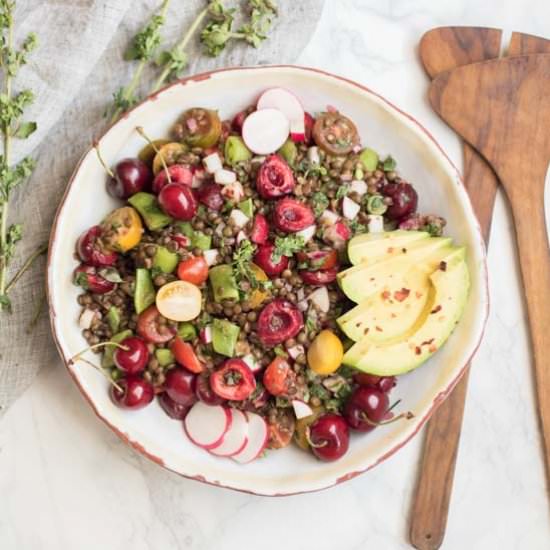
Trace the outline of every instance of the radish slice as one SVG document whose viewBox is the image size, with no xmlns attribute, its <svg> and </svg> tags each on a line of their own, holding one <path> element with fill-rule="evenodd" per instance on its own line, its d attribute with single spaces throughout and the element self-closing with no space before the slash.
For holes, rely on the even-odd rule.
<svg viewBox="0 0 550 550">
<path fill-rule="evenodd" d="M 248 366 L 254 375 L 258 373 L 262 370 L 262 366 L 260 362 L 257 361 L 255 357 L 251 354 L 248 354 L 244 356 L 243 355 L 242 359 Z"/>
<path fill-rule="evenodd" d="M 348 219 L 353 220 L 358 214 L 360 210 L 360 205 L 346 196 L 342 199 L 342 209 L 344 217 Z"/>
<path fill-rule="evenodd" d="M 319 165 L 321 161 L 320 158 L 319 151 L 317 146 L 313 146 L 308 149 L 307 154 L 308 159 L 310 163 L 315 165 Z"/>
<path fill-rule="evenodd" d="M 293 400 L 292 403 L 295 415 L 298 420 L 303 418 L 307 418 L 313 414 L 313 410 L 309 406 L 308 404 L 301 400 Z"/>
<path fill-rule="evenodd" d="M 209 267 L 216 264 L 219 260 L 220 256 L 219 251 L 216 249 L 210 249 L 203 251 L 203 256 L 206 262 Z"/>
<path fill-rule="evenodd" d="M 222 162 L 218 153 L 213 153 L 203 158 L 203 162 L 207 172 L 211 174 L 214 174 L 223 168 Z"/>
<path fill-rule="evenodd" d="M 248 421 L 248 440 L 244 448 L 238 453 L 232 457 L 236 461 L 242 464 L 250 462 L 257 458 L 263 452 L 267 445 L 269 436 L 269 432 L 267 424 L 262 417 L 254 413 L 247 413 Z"/>
<path fill-rule="evenodd" d="M 326 313 L 330 310 L 330 301 L 328 291 L 326 287 L 320 287 L 314 291 L 308 296 L 308 300 L 309 300 L 317 306 L 321 312 Z"/>
<path fill-rule="evenodd" d="M 275 109 L 267 108 L 251 113 L 245 120 L 242 132 L 243 139 L 248 148 L 255 153 L 261 155 L 265 155 L 276 152 L 284 143 L 288 137 L 290 129 L 289 121 L 281 111 Z"/>
<path fill-rule="evenodd" d="M 327 210 L 323 211 L 319 218 L 319 220 L 321 224 L 326 226 L 330 226 L 334 224 L 339 220 L 339 216 L 337 214 L 330 210 Z"/>
<path fill-rule="evenodd" d="M 202 343 L 207 344 L 211 343 L 212 341 L 212 329 L 210 325 L 207 325 L 201 329 L 199 333 L 199 337 Z"/>
<path fill-rule="evenodd" d="M 214 448 L 210 449 L 210 453 L 217 456 L 229 457 L 237 454 L 243 450 L 248 441 L 248 419 L 244 412 L 237 409 L 229 409 L 232 419 L 231 427 L 226 433 L 221 443 Z"/>
<path fill-rule="evenodd" d="M 302 105 L 296 96 L 289 91 L 283 88 L 272 88 L 265 91 L 259 98 L 257 105 L 257 110 L 270 109 L 276 109 L 282 112 L 286 117 L 290 124 L 290 131 L 298 140 L 302 135 L 302 141 L 305 136 L 305 113 Z"/>
<path fill-rule="evenodd" d="M 202 402 L 197 402 L 190 410 L 184 421 L 184 428 L 187 435 L 192 442 L 198 446 L 208 450 L 218 446 L 231 426 L 232 418 L 229 409 L 219 405 L 215 406 L 206 405 Z"/>
<path fill-rule="evenodd" d="M 316 225 L 314 224 L 312 225 L 307 227 L 297 232 L 296 233 L 297 236 L 301 236 L 303 238 L 304 242 L 305 243 L 309 242 L 313 237 L 315 235 L 316 229 Z"/>
</svg>

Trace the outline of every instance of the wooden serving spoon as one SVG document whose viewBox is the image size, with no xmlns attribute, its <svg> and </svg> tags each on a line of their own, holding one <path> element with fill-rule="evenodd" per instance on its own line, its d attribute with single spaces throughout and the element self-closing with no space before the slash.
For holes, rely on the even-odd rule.
<svg viewBox="0 0 550 550">
<path fill-rule="evenodd" d="M 510 201 L 516 229 L 520 263 L 527 305 L 533 353 L 539 414 L 547 476 L 550 477 L 550 298 L 550 254 L 544 211 L 544 190 L 550 155 L 550 54 L 534 54 L 484 62 L 458 68 L 436 78 L 430 88 L 430 99 L 434 108 L 447 123 L 482 154 L 493 166 Z"/>
<path fill-rule="evenodd" d="M 423 453 L 419 469 L 417 486 L 410 516 L 410 541 L 418 550 L 433 550 L 439 548 L 444 538 L 452 489 L 468 383 L 469 364 L 463 376 L 451 393 L 432 416 L 427 425 Z M 443 27 L 430 30 L 422 38 L 420 44 L 420 57 L 427 73 L 432 78 L 448 70 L 475 62 L 498 57 L 500 49 L 502 31 L 497 29 L 474 27 Z M 498 183 L 495 173 L 480 155 L 465 142 L 464 147 L 464 181 L 486 242 L 489 237 L 493 209 Z"/>
</svg>

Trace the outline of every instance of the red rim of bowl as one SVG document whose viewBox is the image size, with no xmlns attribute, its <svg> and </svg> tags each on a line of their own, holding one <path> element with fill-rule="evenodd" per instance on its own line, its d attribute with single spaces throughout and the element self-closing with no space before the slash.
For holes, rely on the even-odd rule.
<svg viewBox="0 0 550 550">
<path fill-rule="evenodd" d="M 167 466 L 161 458 L 151 453 L 139 442 L 131 440 L 129 436 L 122 432 L 97 410 L 93 400 L 83 388 L 71 368 L 58 339 L 54 321 L 56 314 L 54 309 L 49 282 L 49 274 L 51 267 L 53 246 L 59 217 L 69 192 L 79 171 L 81 164 L 93 147 L 89 147 L 84 153 L 75 167 L 56 212 L 50 235 L 47 260 L 46 285 L 49 313 L 53 339 L 65 366 L 82 394 L 93 410 L 96 416 L 101 420 L 119 437 L 127 444 L 149 459 L 163 467 L 183 477 L 211 485 L 250 494 L 262 496 L 288 496 L 324 490 L 349 480 L 373 468 L 390 457 L 408 443 L 420 430 L 435 411 L 453 390 L 464 374 L 481 343 L 489 312 L 488 276 L 484 241 L 480 227 L 476 217 L 475 229 L 479 236 L 483 251 L 483 278 L 486 300 L 483 322 L 479 338 L 467 362 L 462 366 L 457 375 L 442 392 L 437 394 L 427 412 L 418 422 L 415 430 L 371 464 L 363 469 L 349 472 L 339 477 L 333 482 L 322 487 L 303 491 L 265 494 L 223 484 L 217 481 L 208 480 L 202 475 L 186 475 Z M 166 90 L 176 86 L 185 85 L 191 81 L 196 82 L 209 79 L 213 74 L 251 70 L 280 69 L 295 69 L 319 74 L 351 85 L 362 90 L 379 99 L 395 111 L 409 120 L 431 140 L 456 173 L 460 185 L 464 188 L 463 179 L 458 169 L 430 132 L 413 117 L 373 90 L 348 78 L 342 77 L 323 70 L 295 65 L 264 65 L 260 66 L 224 68 L 189 76 L 176 81 L 155 92 L 124 114 L 122 118 L 112 124 L 103 132 L 98 141 L 102 139 L 109 131 L 132 112 L 148 102 L 153 101 Z M 467 199 L 471 206 L 470 196 L 465 192 Z"/>
</svg>

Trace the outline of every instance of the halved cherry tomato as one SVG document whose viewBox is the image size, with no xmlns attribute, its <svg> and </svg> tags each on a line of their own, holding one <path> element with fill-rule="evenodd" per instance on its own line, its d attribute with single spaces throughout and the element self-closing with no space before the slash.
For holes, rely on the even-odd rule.
<svg viewBox="0 0 550 550">
<path fill-rule="evenodd" d="M 140 216 L 133 207 L 127 206 L 115 210 L 109 214 L 101 224 L 103 231 L 103 238 L 108 248 L 125 253 L 135 247 L 140 243 L 143 232 L 143 225 Z"/>
<path fill-rule="evenodd" d="M 105 294 L 114 290 L 117 285 L 101 276 L 96 267 L 88 265 L 82 264 L 75 269 L 73 280 L 76 285 L 81 286 L 84 290 L 88 290 L 96 294 Z"/>
<path fill-rule="evenodd" d="M 256 387 L 256 381 L 252 372 L 246 363 L 240 359 L 234 358 L 226 361 L 221 368 L 213 372 L 210 376 L 210 384 L 213 392 L 225 399 L 235 401 L 242 401 L 248 398 L 252 394 Z"/>
<path fill-rule="evenodd" d="M 328 112 L 320 115 L 316 120 L 313 129 L 313 137 L 317 145 L 331 155 L 345 155 L 351 152 L 355 146 L 359 144 L 359 137 L 357 129 L 354 123 L 348 118 L 337 112 Z"/>
<path fill-rule="evenodd" d="M 294 387 L 296 380 L 296 374 L 292 369 L 289 363 L 283 357 L 276 357 L 267 367 L 263 375 L 263 383 L 268 392 L 272 395 L 277 396 L 288 396 L 290 388 Z"/>
<path fill-rule="evenodd" d="M 250 296 L 250 307 L 254 309 L 258 308 L 270 295 L 269 291 L 256 288 L 251 291 Z M 260 267 L 253 263 L 250 263 L 250 268 L 254 275 L 257 281 L 264 282 L 268 280 L 268 277 L 264 271 Z"/>
<path fill-rule="evenodd" d="M 197 356 L 192 345 L 184 341 L 180 338 L 176 336 L 171 346 L 171 350 L 175 357 L 177 363 L 184 367 L 188 370 L 196 374 L 200 373 L 204 370 L 204 366 Z"/>
<path fill-rule="evenodd" d="M 156 297 L 156 305 L 162 315 L 167 318 L 173 321 L 189 321 L 196 318 L 200 313 L 202 306 L 202 297 L 200 289 L 194 284 L 187 281 L 180 280 L 171 282 L 164 285 L 158 290 Z"/>
<path fill-rule="evenodd" d="M 77 253 L 81 260 L 87 264 L 98 267 L 105 266 L 111 266 L 116 263 L 118 257 L 118 253 L 106 249 L 103 240 L 104 229 L 98 225 L 90 228 L 83 233 L 79 238 L 77 242 Z"/>
<path fill-rule="evenodd" d="M 176 329 L 168 325 L 159 323 L 160 313 L 156 306 L 152 305 L 139 315 L 137 325 L 137 333 L 148 342 L 153 343 L 165 343 L 172 339 L 176 333 Z"/>
<path fill-rule="evenodd" d="M 273 449 L 280 449 L 289 445 L 292 440 L 296 427 L 296 422 L 294 416 L 287 410 L 281 409 L 277 409 L 277 414 L 274 418 L 270 418 L 268 426 L 269 432 L 268 448 Z"/>
<path fill-rule="evenodd" d="M 342 342 L 332 331 L 325 329 L 318 334 L 308 349 L 307 356 L 308 366 L 316 373 L 320 375 L 327 375 L 334 372 L 340 367 L 344 353 Z"/>
<path fill-rule="evenodd" d="M 138 155 L 139 159 L 150 167 L 151 167 L 156 153 L 155 149 L 159 149 L 171 141 L 164 139 L 152 140 L 152 144 L 148 144 L 142 148 Z"/>
<path fill-rule="evenodd" d="M 208 279 L 208 265 L 206 261 L 202 256 L 198 256 L 187 259 L 180 262 L 177 269 L 178 279 L 192 283 L 198 286 L 202 285 Z"/>
<path fill-rule="evenodd" d="M 338 266 L 330 269 L 324 270 L 313 271 L 303 270 L 299 271 L 299 275 L 305 283 L 314 286 L 323 286 L 331 283 L 335 281 L 338 271 Z"/>
<path fill-rule="evenodd" d="M 154 157 L 152 167 L 154 175 L 156 175 L 162 171 L 165 163 L 168 166 L 178 163 L 181 156 L 187 152 L 186 146 L 180 143 L 174 142 L 169 142 L 162 146 L 158 151 Z"/>
<path fill-rule="evenodd" d="M 199 108 L 191 108 L 184 112 L 180 119 L 174 128 L 174 133 L 176 137 L 192 147 L 208 148 L 216 144 L 220 138 L 222 130 L 221 121 L 216 111 Z"/>
<path fill-rule="evenodd" d="M 301 251 L 297 252 L 297 258 L 302 263 L 306 263 L 309 271 L 325 270 L 334 268 L 338 261 L 338 254 L 336 250 L 333 249 L 329 250 L 319 250 L 307 252 Z"/>
</svg>

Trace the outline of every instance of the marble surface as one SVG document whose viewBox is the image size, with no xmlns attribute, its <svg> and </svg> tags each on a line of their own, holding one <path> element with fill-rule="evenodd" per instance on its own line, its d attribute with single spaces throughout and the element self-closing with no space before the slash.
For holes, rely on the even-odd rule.
<svg viewBox="0 0 550 550">
<path fill-rule="evenodd" d="M 102 548 L 228 550 L 259 547 L 266 549 L 367 549 L 390 550 L 407 548 L 407 521 L 422 442 L 419 436 L 395 456 L 364 476 L 322 493 L 279 499 L 262 498 L 221 490 L 176 477 L 135 454 L 96 419 L 58 361 L 44 367 L 37 381 L 0 421 L 0 549 L 5 550 L 84 550 Z M 541 550 L 549 548 L 550 523 L 538 434 L 525 317 L 509 212 L 504 199 L 498 196 L 489 257 L 492 310 L 483 343 L 474 361 L 447 534 L 443 547 L 452 550 L 520 549 Z M 544 35 L 550 11 L 547 0 L 437 0 L 333 0 L 327 1 L 321 22 L 298 63 L 330 70 L 369 85 L 418 118 L 434 134 L 458 165 L 461 161 L 459 141 L 431 111 L 425 99 L 427 81 L 417 59 L 416 45 L 423 31 L 442 24 L 470 24 L 494 26 Z"/>
</svg>

